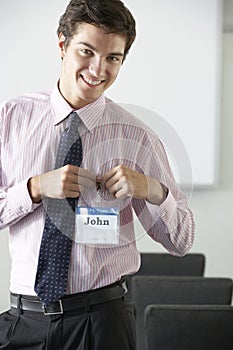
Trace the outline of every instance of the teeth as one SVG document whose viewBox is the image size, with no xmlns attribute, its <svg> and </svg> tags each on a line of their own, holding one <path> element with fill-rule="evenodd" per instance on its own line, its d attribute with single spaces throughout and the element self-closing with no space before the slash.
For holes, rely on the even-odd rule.
<svg viewBox="0 0 233 350">
<path fill-rule="evenodd" d="M 88 84 L 93 85 L 98 85 L 102 82 L 100 81 L 93 81 L 90 79 L 84 76 L 83 77 L 83 78 Z"/>
</svg>

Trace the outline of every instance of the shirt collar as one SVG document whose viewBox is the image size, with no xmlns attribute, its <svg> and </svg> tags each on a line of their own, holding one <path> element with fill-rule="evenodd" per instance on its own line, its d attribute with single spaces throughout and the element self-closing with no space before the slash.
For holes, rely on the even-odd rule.
<svg viewBox="0 0 233 350">
<path fill-rule="evenodd" d="M 53 121 L 54 125 L 56 125 L 63 121 L 73 111 L 76 111 L 79 116 L 89 131 L 92 131 L 94 127 L 98 124 L 103 113 L 106 105 L 106 100 L 104 95 L 102 94 L 98 99 L 91 103 L 77 110 L 74 110 L 69 104 L 63 97 L 60 92 L 58 88 L 58 82 L 52 91 L 51 96 L 51 101 L 52 107 L 54 111 L 53 117 Z"/>
</svg>

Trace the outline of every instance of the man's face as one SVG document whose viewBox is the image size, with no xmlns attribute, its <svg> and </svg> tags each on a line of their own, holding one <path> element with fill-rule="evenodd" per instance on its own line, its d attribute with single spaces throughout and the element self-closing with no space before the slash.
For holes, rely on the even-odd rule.
<svg viewBox="0 0 233 350">
<path fill-rule="evenodd" d="M 65 47 L 65 37 L 60 33 L 59 41 L 60 54 L 62 58 L 62 67 L 59 84 L 59 88 L 62 95 L 70 104 L 75 109 L 81 108 L 97 99 L 115 80 L 119 71 L 123 60 L 126 41 L 125 37 L 118 34 L 110 33 L 106 33 L 103 29 L 87 23 L 82 23 L 78 28 L 77 34 L 74 35 L 67 47 Z"/>
</svg>

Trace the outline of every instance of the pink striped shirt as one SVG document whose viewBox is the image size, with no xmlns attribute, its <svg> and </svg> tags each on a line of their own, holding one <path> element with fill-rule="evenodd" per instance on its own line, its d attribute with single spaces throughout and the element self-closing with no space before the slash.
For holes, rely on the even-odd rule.
<svg viewBox="0 0 233 350">
<path fill-rule="evenodd" d="M 159 139 L 149 128 L 118 105 L 102 95 L 99 99 L 77 111 L 82 121 L 82 129 L 83 159 L 82 166 L 100 177 L 107 171 L 119 164 L 124 164 L 146 175 L 156 178 L 168 188 L 168 196 L 161 206 L 156 206 L 144 200 L 131 199 L 116 200 L 106 191 L 96 197 L 84 192 L 79 199 L 79 204 L 94 206 L 99 203 L 120 208 L 120 239 L 118 245 L 106 246 L 90 246 L 73 242 L 67 289 L 68 294 L 94 289 L 114 282 L 122 276 L 136 272 L 140 265 L 140 255 L 137 250 L 134 223 L 136 216 L 146 232 L 156 241 L 162 244 L 167 251 L 175 255 L 184 255 L 192 245 L 194 237 L 194 224 L 192 212 L 188 209 L 186 198 L 175 183 L 162 143 Z M 43 204 L 33 204 L 28 192 L 27 183 L 29 178 L 53 170 L 60 136 L 66 125 L 67 117 L 72 109 L 60 94 L 56 86 L 52 91 L 27 95 L 9 101 L 1 108 L 0 126 L 0 230 L 9 226 L 9 242 L 12 264 L 10 290 L 16 293 L 34 295 L 34 285 L 40 244 L 44 226 L 45 212 Z"/>
</svg>

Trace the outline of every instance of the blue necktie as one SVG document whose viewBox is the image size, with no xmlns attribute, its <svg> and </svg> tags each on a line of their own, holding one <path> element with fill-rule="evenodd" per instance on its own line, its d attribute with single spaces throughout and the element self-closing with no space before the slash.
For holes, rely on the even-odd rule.
<svg viewBox="0 0 233 350">
<path fill-rule="evenodd" d="M 77 199 L 69 198 L 63 199 L 48 199 L 48 204 L 46 210 L 45 224 L 41 243 L 36 277 L 35 286 L 35 292 L 46 307 L 62 297 L 65 293 L 67 284 L 70 256 L 75 225 L 75 210 L 77 203 Z M 62 133 L 58 149 L 55 167 L 57 169 L 68 164 L 74 165 L 80 167 L 82 160 L 82 145 L 80 136 L 78 130 L 80 119 L 75 111 L 69 115 L 67 128 Z"/>
</svg>

